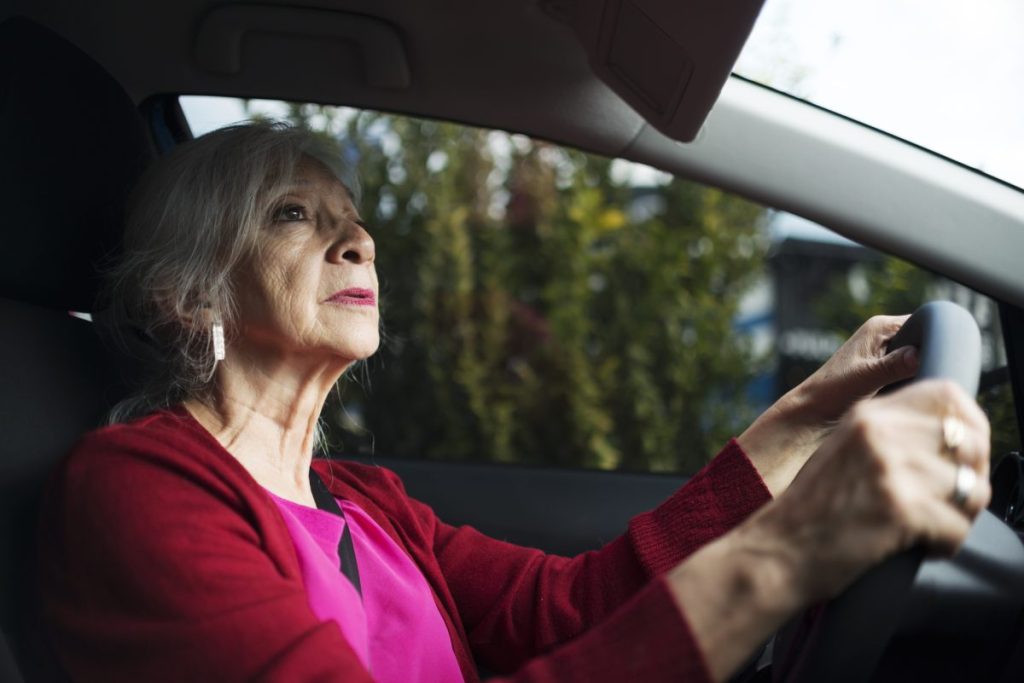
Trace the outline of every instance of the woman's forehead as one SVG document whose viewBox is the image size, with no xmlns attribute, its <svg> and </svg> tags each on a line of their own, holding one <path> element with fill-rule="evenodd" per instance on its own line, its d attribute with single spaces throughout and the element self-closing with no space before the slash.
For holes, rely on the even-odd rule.
<svg viewBox="0 0 1024 683">
<path fill-rule="evenodd" d="M 304 190 L 322 190 L 332 193 L 342 193 L 348 201 L 354 202 L 355 198 L 350 188 L 323 162 L 305 155 L 296 166 L 291 182 L 287 184 L 285 189 Z"/>
</svg>

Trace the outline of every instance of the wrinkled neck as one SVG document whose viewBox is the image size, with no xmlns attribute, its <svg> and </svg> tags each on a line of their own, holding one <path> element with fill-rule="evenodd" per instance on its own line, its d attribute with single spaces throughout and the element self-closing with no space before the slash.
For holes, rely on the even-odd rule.
<svg viewBox="0 0 1024 683">
<path fill-rule="evenodd" d="M 330 358 L 315 362 L 303 359 L 259 359 L 236 351 L 218 365 L 213 392 L 205 401 L 187 400 L 184 407 L 247 469 L 257 482 L 280 497 L 306 504 L 312 501 L 308 475 L 316 443 L 318 420 L 329 393 L 351 362 Z"/>
</svg>

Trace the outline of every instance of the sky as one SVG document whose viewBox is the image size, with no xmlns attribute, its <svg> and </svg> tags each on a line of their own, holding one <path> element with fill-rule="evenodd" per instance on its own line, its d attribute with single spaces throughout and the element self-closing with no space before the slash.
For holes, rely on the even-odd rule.
<svg viewBox="0 0 1024 683">
<path fill-rule="evenodd" d="M 1024 0 L 768 0 L 736 68 L 735 72 L 799 96 L 936 151 L 1024 188 Z"/>
</svg>

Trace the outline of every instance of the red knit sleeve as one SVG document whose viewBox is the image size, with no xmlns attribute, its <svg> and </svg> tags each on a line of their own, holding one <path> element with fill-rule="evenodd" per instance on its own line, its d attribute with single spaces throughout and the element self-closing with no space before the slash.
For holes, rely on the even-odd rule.
<svg viewBox="0 0 1024 683">
<path fill-rule="evenodd" d="M 510 672 L 538 655 L 547 655 L 523 668 L 513 680 L 545 681 L 572 680 L 705 680 L 704 662 L 686 623 L 661 580 L 651 581 L 706 543 L 732 528 L 771 497 L 750 461 L 733 440 L 718 457 L 659 507 L 632 520 L 628 533 L 601 549 L 568 559 L 490 539 L 468 527 L 454 528 L 434 522 L 434 551 L 464 623 L 471 648 L 483 664 L 499 672 Z M 431 516 L 424 505 L 418 516 Z"/>
<path fill-rule="evenodd" d="M 146 435 L 126 427 L 116 427 L 86 438 L 55 475 L 43 510 L 39 572 L 47 618 L 60 659 L 75 681 L 169 681 L 367 681 L 371 680 L 334 622 L 321 623 L 310 610 L 290 542 L 272 506 L 263 505 L 233 478 L 244 476 L 239 465 L 210 467 L 194 442 L 179 442 L 176 434 Z"/>
<path fill-rule="evenodd" d="M 677 608 L 668 586 L 660 578 L 651 582 L 605 620 L 579 637 L 543 656 L 533 659 L 512 676 L 490 679 L 488 683 L 565 683 L 575 681 L 594 683 L 612 682 L 661 683 L 709 683 L 711 679 L 705 660 L 683 616 Z"/>
<path fill-rule="evenodd" d="M 657 576 L 672 568 L 699 548 L 743 522 L 749 515 L 771 500 L 772 496 L 756 469 L 735 439 L 729 441 L 720 453 L 673 495 L 651 512 L 637 516 L 630 522 L 628 536 L 640 562 L 649 576 Z"/>
</svg>

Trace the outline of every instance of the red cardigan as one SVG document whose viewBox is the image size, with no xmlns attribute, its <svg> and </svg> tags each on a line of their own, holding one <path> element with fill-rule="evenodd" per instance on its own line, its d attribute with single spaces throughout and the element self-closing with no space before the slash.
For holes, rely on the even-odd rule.
<svg viewBox="0 0 1024 683">
<path fill-rule="evenodd" d="M 83 437 L 55 474 L 44 504 L 39 572 L 47 618 L 60 659 L 76 681 L 371 681 L 334 622 L 320 623 L 308 605 L 292 541 L 276 507 L 247 471 L 196 421 L 180 410 L 159 412 L 130 424 L 108 427 Z M 734 440 L 718 457 L 659 507 L 632 520 L 626 533 L 602 549 L 569 559 L 491 539 L 468 527 L 453 528 L 438 520 L 428 506 L 408 498 L 397 476 L 385 468 L 322 460 L 314 462 L 333 493 L 359 505 L 407 552 L 423 572 L 451 634 L 454 650 L 467 681 L 477 681 L 476 662 L 512 681 L 706 681 L 709 677 L 700 652 L 661 575 L 702 545 L 732 528 L 771 497 L 755 470 Z"/>
</svg>

